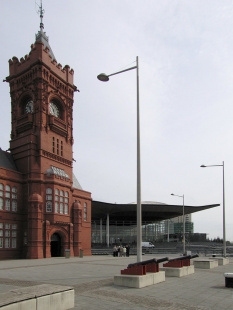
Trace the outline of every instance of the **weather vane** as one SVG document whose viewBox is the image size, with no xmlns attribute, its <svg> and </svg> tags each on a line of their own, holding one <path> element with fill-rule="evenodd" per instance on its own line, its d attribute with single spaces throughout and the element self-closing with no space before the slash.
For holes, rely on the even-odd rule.
<svg viewBox="0 0 233 310">
<path fill-rule="evenodd" d="M 45 11 L 43 10 L 42 5 L 42 0 L 40 2 L 39 11 L 38 12 L 40 15 L 40 29 L 42 32 L 44 28 L 43 19 L 43 15 Z"/>
</svg>

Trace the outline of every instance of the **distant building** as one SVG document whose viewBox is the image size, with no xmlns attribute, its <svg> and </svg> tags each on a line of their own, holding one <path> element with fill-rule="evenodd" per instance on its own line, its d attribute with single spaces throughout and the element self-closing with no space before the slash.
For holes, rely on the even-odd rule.
<svg viewBox="0 0 233 310">
<path fill-rule="evenodd" d="M 136 244 L 137 236 L 136 205 L 136 203 L 122 204 L 115 204 L 92 200 L 92 244 L 100 244 L 127 243 Z M 142 201 L 141 205 L 142 213 L 142 241 L 150 241 L 154 242 L 163 241 L 181 241 L 183 234 L 183 206 L 179 205 L 169 205 L 164 203 L 149 201 Z M 185 217 L 186 221 L 185 224 L 186 240 L 192 235 L 193 237 L 193 225 L 191 214 L 200 211 L 219 206 L 219 204 L 214 205 L 200 206 L 195 207 L 191 206 L 184 206 Z"/>
</svg>

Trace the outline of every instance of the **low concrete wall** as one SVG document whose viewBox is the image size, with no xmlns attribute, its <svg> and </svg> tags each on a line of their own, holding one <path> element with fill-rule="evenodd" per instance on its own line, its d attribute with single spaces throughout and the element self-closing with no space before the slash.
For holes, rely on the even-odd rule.
<svg viewBox="0 0 233 310">
<path fill-rule="evenodd" d="M 229 258 L 219 257 L 214 258 L 218 261 L 218 265 L 220 266 L 224 265 L 229 264 Z"/>
<path fill-rule="evenodd" d="M 66 310 L 74 308 L 74 290 L 72 287 L 46 284 L 12 290 L 6 293 L 0 293 L 0 309 L 3 310 L 62 310 Z"/>
<path fill-rule="evenodd" d="M 159 283 L 165 281 L 165 272 L 163 271 L 159 271 L 161 272 L 152 273 L 148 273 L 145 275 L 118 275 L 114 276 L 114 285 L 121 286 L 136 288 L 141 288 Z"/>
<path fill-rule="evenodd" d="M 209 269 L 214 268 L 218 266 L 218 260 L 195 260 L 194 259 L 193 264 L 195 268 L 205 269 Z"/>
<path fill-rule="evenodd" d="M 161 272 L 162 271 L 165 271 L 165 276 L 168 277 L 181 277 L 189 275 L 194 273 L 194 266 L 192 265 L 190 266 L 186 266 L 181 268 L 167 267 L 160 267 Z"/>
</svg>

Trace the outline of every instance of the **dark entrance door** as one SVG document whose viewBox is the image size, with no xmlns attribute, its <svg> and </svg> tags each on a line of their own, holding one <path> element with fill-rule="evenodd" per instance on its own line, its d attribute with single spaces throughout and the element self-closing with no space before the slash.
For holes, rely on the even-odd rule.
<svg viewBox="0 0 233 310">
<path fill-rule="evenodd" d="M 51 257 L 60 257 L 61 255 L 61 236 L 60 238 L 59 234 L 55 233 L 51 236 Z"/>
</svg>

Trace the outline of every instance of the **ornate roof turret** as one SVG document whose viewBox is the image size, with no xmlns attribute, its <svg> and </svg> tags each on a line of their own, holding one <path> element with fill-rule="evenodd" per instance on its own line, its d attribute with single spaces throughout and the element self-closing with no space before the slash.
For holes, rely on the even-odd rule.
<svg viewBox="0 0 233 310">
<path fill-rule="evenodd" d="M 48 48 L 49 49 L 49 53 L 52 58 L 52 60 L 56 60 L 56 59 L 51 48 L 49 44 L 49 38 L 50 37 L 46 36 L 46 32 L 43 31 L 44 27 L 43 21 L 43 17 L 44 11 L 42 7 L 42 0 L 39 8 L 40 18 L 40 29 L 36 35 L 35 34 L 36 40 L 35 42 L 42 42 L 44 45 L 44 49 Z"/>
</svg>

